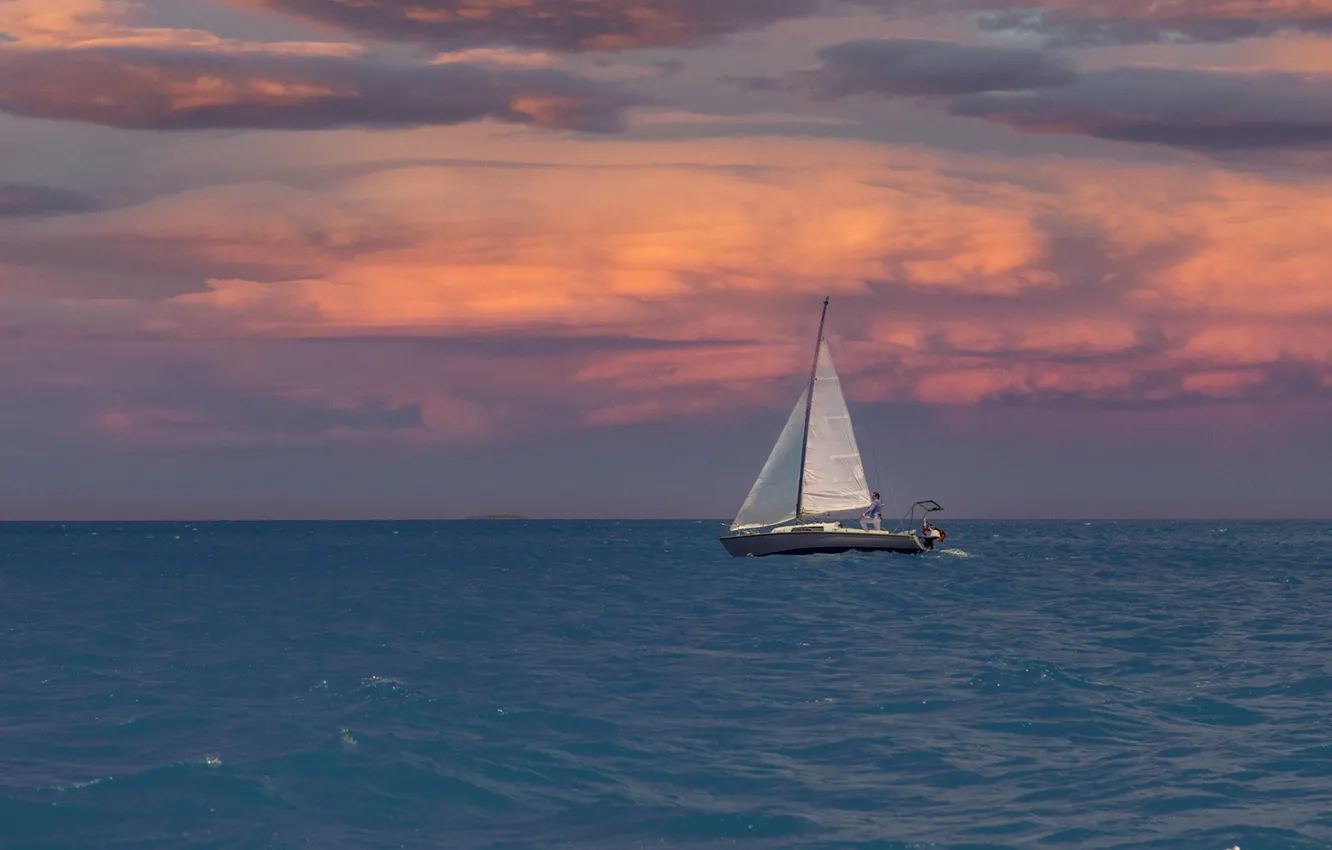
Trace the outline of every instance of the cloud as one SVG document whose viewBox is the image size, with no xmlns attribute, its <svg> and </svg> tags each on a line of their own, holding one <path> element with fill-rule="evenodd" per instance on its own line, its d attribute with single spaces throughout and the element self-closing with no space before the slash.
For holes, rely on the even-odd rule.
<svg viewBox="0 0 1332 850">
<path fill-rule="evenodd" d="M 496 356 L 437 357 L 428 342 L 302 341 L 227 340 L 39 339 L 0 339 L 7 357 L 0 371 L 0 389 L 12 402 L 0 417 L 0 433 L 41 411 L 51 430 L 34 440 L 51 439 L 53 430 L 64 441 L 106 440 L 164 451 L 204 447 L 257 447 L 378 442 L 405 445 L 472 443 L 508 430 L 495 413 L 513 404 L 499 401 L 504 396 L 538 391 L 525 387 L 525 376 L 544 373 L 539 366 L 517 371 Z"/>
<path fill-rule="evenodd" d="M 244 53 L 263 52 L 305 55 L 355 55 L 362 51 L 358 44 L 344 42 L 257 42 L 223 38 L 207 30 L 137 26 L 135 20 L 142 9 L 140 3 L 123 0 L 0 0 L 0 42 L 36 49 L 129 48 Z"/>
<path fill-rule="evenodd" d="M 0 109 L 18 116 L 80 121 L 127 129 L 177 130 L 227 128 L 318 129 L 356 125 L 382 127 L 453 124 L 485 118 L 557 129 L 609 132 L 618 128 L 631 99 L 612 88 L 555 70 L 514 70 L 457 63 L 425 66 L 397 66 L 337 57 L 256 54 L 244 55 L 93 48 L 76 50 L 0 49 Z"/>
<path fill-rule="evenodd" d="M 609 167 L 615 151 L 600 165 L 495 170 L 448 166 L 394 169 L 344 182 L 330 194 L 320 193 L 298 207 L 333 222 L 378 222 L 379 229 L 411 235 L 409 244 L 328 261 L 324 274 L 284 280 L 213 279 L 206 290 L 173 301 L 178 308 L 224 312 L 268 327 L 285 322 L 301 333 L 327 328 L 427 328 L 553 324 L 576 327 L 649 320 L 705 329 L 707 322 L 694 315 L 671 319 L 674 304 L 699 290 L 754 294 L 776 286 L 791 292 L 815 293 L 869 278 L 893 279 L 929 289 L 1009 293 L 1052 284 L 1037 267 L 1044 250 L 1043 238 L 1025 217 L 1007 209 L 1012 188 L 997 184 L 988 192 L 943 177 L 881 175 L 874 186 L 853 172 L 781 168 L 761 178 L 719 168 L 643 164 Z M 292 235 L 289 248 L 255 244 L 255 255 L 271 254 L 276 265 L 302 255 L 313 260 L 320 246 L 299 240 L 310 225 L 269 232 Z M 163 233 L 190 214 L 163 204 L 139 232 Z M 219 221 L 209 228 L 213 240 L 238 244 L 247 241 L 228 235 L 252 216 L 237 208 L 231 225 Z M 337 229 L 354 242 L 357 225 Z M 735 143 L 729 153 L 742 157 L 745 144 Z M 826 213 L 808 214 L 813 198 Z M 913 198 L 913 190 L 929 184 L 932 190 Z"/>
<path fill-rule="evenodd" d="M 1111 140 L 1152 143 L 1206 150 L 1325 147 L 1332 143 L 1332 75 L 1250 74 L 1155 68 L 1125 68 L 1085 73 L 1067 85 L 1016 93 L 978 93 L 956 99 L 951 106 L 952 114 L 1001 122 L 1024 132 L 1076 133 Z"/>
<path fill-rule="evenodd" d="M 547 52 L 535 51 L 520 51 L 502 48 L 474 48 L 440 53 L 433 60 L 435 64 L 461 63 L 483 65 L 495 65 L 525 68 L 554 67 L 557 63 L 556 56 Z"/>
<path fill-rule="evenodd" d="M 181 394 L 177 407 L 135 407 L 115 403 L 93 413 L 95 426 L 114 438 L 150 444 L 209 446 L 307 444 L 320 440 L 346 441 L 351 439 L 425 437 L 424 415 L 419 403 L 395 407 L 370 399 L 355 407 L 318 404 L 317 399 L 261 394 L 238 387 L 214 386 L 207 395 L 196 385 Z"/>
<path fill-rule="evenodd" d="M 861 94 L 876 94 L 898 96 L 948 96 L 975 92 L 1023 90 L 1066 85 L 1078 78 L 1072 66 L 1059 56 L 1041 51 L 968 45 L 932 40 L 896 38 L 862 40 L 834 45 L 819 51 L 820 66 L 816 70 L 792 74 L 790 82 L 811 92 L 815 97 L 831 99 Z"/>
<path fill-rule="evenodd" d="M 589 51 L 693 45 L 787 20 L 816 16 L 830 5 L 812 0 L 472 0 L 226 0 L 241 7 L 282 13 L 362 36 L 394 41 L 425 42 L 451 47 L 508 45 L 565 51 Z M 930 15 L 975 16 L 985 30 L 1042 34 L 1055 45 L 1167 41 L 1227 41 L 1295 31 L 1332 32 L 1332 3 L 1328 0 L 1120 0 L 1023 0 L 847 0 L 839 5 L 879 11 L 891 17 Z"/>
<path fill-rule="evenodd" d="M 1189 374 L 1181 381 L 1181 388 L 1184 392 L 1211 397 L 1232 397 L 1243 396 L 1248 391 L 1266 384 L 1267 376 L 1260 370 L 1224 370 Z"/>
<path fill-rule="evenodd" d="M 91 211 L 99 206 L 96 200 L 83 194 L 59 188 L 21 183 L 0 183 L 0 219 Z"/>
<path fill-rule="evenodd" d="M 213 141 L 189 155 L 235 162 L 260 153 L 290 181 L 214 186 L 93 213 L 11 223 L 0 241 L 0 293 L 6 318 L 3 336 L 26 344 L 156 340 L 161 352 L 227 347 L 215 358 L 233 392 L 350 413 L 320 416 L 327 429 L 274 428 L 170 397 L 101 397 L 89 416 L 120 413 L 118 438 L 175 441 L 344 439 L 349 430 L 367 439 L 449 441 L 587 423 L 607 426 L 680 417 L 712 421 L 789 404 L 806 364 L 819 298 L 832 293 L 838 360 L 853 398 L 952 406 L 1026 402 L 1133 407 L 1323 397 L 1332 367 L 1332 294 L 1324 280 L 1332 185 L 1322 176 L 1295 182 L 1204 167 L 1029 158 L 1014 162 L 830 140 L 764 138 L 650 142 L 609 139 L 590 147 L 565 138 L 474 125 L 393 137 L 346 131 L 313 150 L 295 134 L 247 135 Z M 420 153 L 477 151 L 482 160 L 373 166 L 364 155 L 392 156 L 413 144 Z M 75 261 L 96 266 L 98 288 L 55 290 L 32 279 L 63 280 Z M 153 266 L 171 267 L 178 288 L 164 291 L 143 277 Z M 362 165 L 338 173 L 329 166 L 349 160 Z"/>
<path fill-rule="evenodd" d="M 183 191 L 108 211 L 31 224 L 0 235 L 0 267 L 11 265 L 11 287 L 49 293 L 25 283 L 34 268 L 54 280 L 74 266 L 95 268 L 104 283 L 100 294 L 143 298 L 191 294 L 175 306 L 209 310 L 271 327 L 285 316 L 293 329 L 448 327 L 501 324 L 592 324 L 669 309 L 674 299 L 699 289 L 753 293 L 775 286 L 803 294 L 855 286 L 863 279 L 893 280 L 927 289 L 998 293 L 1053 285 L 1039 265 L 1046 239 L 1019 205 L 1029 196 L 1002 182 L 986 187 L 933 171 L 896 173 L 873 146 L 788 146 L 780 140 L 720 142 L 684 149 L 674 143 L 528 144 L 497 129 L 475 124 L 417 142 L 426 149 L 476 147 L 485 160 L 368 166 L 300 188 L 302 169 L 327 170 L 294 134 L 218 140 L 198 152 L 198 159 L 236 161 L 264 151 L 265 165 L 288 172 L 288 182 L 258 181 Z M 336 137 L 384 156 L 378 133 Z M 173 293 L 144 278 L 153 268 L 170 270 L 178 285 Z M 863 168 L 847 168 L 839 160 L 848 155 L 864 160 Z M 339 150 L 332 138 L 320 150 Z M 60 295 L 87 296 L 65 288 Z"/>
<path fill-rule="evenodd" d="M 1079 72 L 1056 53 L 908 39 L 884 39 L 849 42 L 823 49 L 817 69 L 789 74 L 784 85 L 806 90 L 812 97 L 830 99 L 869 94 L 892 98 L 931 97 L 955 116 L 987 119 L 1023 132 L 1077 134 L 1115 141 L 1149 143 L 1206 151 L 1282 150 L 1332 146 L 1332 74 L 1254 73 L 1168 68 L 1131 67 Z M 759 80 L 750 87 L 773 88 L 774 82 Z"/>
<path fill-rule="evenodd" d="M 1052 45 L 1196 41 L 1228 41 L 1293 32 L 1332 33 L 1332 0 L 1106 0 L 1094 3 L 1074 0 L 846 0 L 830 3 L 813 0 L 413 0 L 223 0 L 241 8 L 287 15 L 353 37 L 427 44 L 450 51 L 501 46 L 579 52 L 697 45 L 787 20 L 811 18 L 838 6 L 880 12 L 890 18 L 933 16 L 971 17 L 989 31 L 1042 34 Z M 110 46 L 214 50 L 277 50 L 296 53 L 349 53 L 361 49 L 349 42 L 248 43 L 221 38 L 204 30 L 135 26 L 140 4 L 115 0 L 3 0 L 0 4 L 0 32 L 33 47 Z"/>
<path fill-rule="evenodd" d="M 1031 32 L 1045 35 L 1055 45 L 1118 44 L 1184 40 L 1217 42 L 1269 36 L 1291 31 L 1332 33 L 1332 3 L 1327 0 L 1135 0 L 1033 0 L 1019 4 L 993 0 L 965 0 L 962 4 L 981 14 L 981 26 L 989 30 Z"/>
<path fill-rule="evenodd" d="M 327 166 L 292 135 L 212 144 L 200 157 L 247 158 L 263 150 L 273 168 L 297 169 L 287 184 L 270 181 L 200 188 L 109 211 L 29 223 L 0 240 L 0 264 L 59 264 L 87 254 L 111 280 L 125 263 L 138 276 L 141 262 L 170 262 L 182 276 L 193 273 L 187 304 L 211 303 L 231 314 L 275 317 L 274 305 L 307 306 L 291 314 L 315 329 L 622 321 L 664 310 L 695 293 L 817 293 L 861 291 L 865 281 L 912 288 L 935 299 L 967 294 L 998 298 L 1083 289 L 1271 315 L 1295 315 L 1332 306 L 1318 282 L 1330 215 L 1322 180 L 1289 183 L 1207 169 L 990 161 L 982 157 L 927 155 L 857 143 L 776 138 L 655 143 L 606 140 L 592 149 L 549 137 L 514 138 L 477 126 L 429 132 L 418 144 L 471 149 L 485 159 L 363 167 L 298 188 L 302 166 L 326 174 Z M 378 136 L 352 133 L 324 146 L 334 159 L 340 145 L 357 158 Z"/>
<path fill-rule="evenodd" d="M 695 44 L 787 19 L 810 16 L 822 8 L 819 0 L 579 0 L 367 0 L 351 3 L 334 0 L 229 0 L 233 5 L 282 13 L 376 39 L 430 43 L 447 47 L 506 45 L 566 51 L 599 51 Z"/>
</svg>

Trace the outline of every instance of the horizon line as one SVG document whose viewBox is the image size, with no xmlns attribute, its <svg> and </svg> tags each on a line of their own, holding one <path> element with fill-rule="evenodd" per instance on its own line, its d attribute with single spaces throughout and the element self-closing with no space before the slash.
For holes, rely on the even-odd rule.
<svg viewBox="0 0 1332 850">
<path fill-rule="evenodd" d="M 0 519 L 0 525 L 65 524 L 157 524 L 166 523 L 249 524 L 272 523 L 353 523 L 376 524 L 403 523 L 474 523 L 483 522 L 506 523 L 538 522 L 543 523 L 566 522 L 711 522 L 730 525 L 731 519 L 710 517 L 580 516 L 472 515 L 463 517 L 418 517 L 396 518 L 374 517 L 346 518 L 315 517 L 295 518 L 284 517 L 206 518 L 58 518 Z M 940 522 L 1194 522 L 1332 522 L 1332 516 L 1300 515 L 1254 515 L 1250 516 L 1221 515 L 1215 516 L 983 516 L 940 518 Z"/>
</svg>

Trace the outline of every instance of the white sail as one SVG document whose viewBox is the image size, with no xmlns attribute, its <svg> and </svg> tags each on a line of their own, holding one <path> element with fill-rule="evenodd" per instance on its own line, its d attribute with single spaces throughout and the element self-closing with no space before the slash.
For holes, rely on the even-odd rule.
<svg viewBox="0 0 1332 850">
<path fill-rule="evenodd" d="M 803 431 L 805 416 L 807 391 L 803 391 L 747 498 L 731 526 L 732 531 L 777 525 L 796 517 Z"/>
<path fill-rule="evenodd" d="M 849 412 L 826 340 L 821 340 L 818 352 L 803 471 L 803 486 L 798 512 L 799 516 L 828 514 L 865 509 L 870 503 L 870 495 Z"/>
</svg>

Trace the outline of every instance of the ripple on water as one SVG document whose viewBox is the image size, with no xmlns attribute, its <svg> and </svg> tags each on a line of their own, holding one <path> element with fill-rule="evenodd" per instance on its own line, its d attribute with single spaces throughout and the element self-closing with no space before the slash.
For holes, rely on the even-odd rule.
<svg viewBox="0 0 1332 850">
<path fill-rule="evenodd" d="M 716 543 L 717 523 L 194 524 L 0 527 L 6 664 L 0 666 L 0 848 L 12 850 L 356 847 L 619 850 L 623 848 L 1109 848 L 1289 850 L 1332 847 L 1327 785 L 1332 776 L 1332 682 L 1326 659 L 1332 612 L 1332 525 L 1293 523 L 1280 552 L 1240 552 L 1231 542 L 1262 529 L 1241 523 L 949 523 L 949 547 L 917 560 L 853 555 L 785 560 L 730 559 Z"/>
</svg>

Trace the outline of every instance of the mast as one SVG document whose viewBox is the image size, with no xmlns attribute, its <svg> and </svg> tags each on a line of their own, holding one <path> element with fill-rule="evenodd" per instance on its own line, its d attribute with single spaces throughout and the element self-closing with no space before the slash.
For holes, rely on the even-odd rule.
<svg viewBox="0 0 1332 850">
<path fill-rule="evenodd" d="M 814 353 L 813 363 L 806 395 L 806 405 L 802 437 L 797 495 L 796 514 L 797 520 L 803 519 L 803 486 L 813 399 L 818 367 L 819 358 L 823 342 L 826 319 L 829 303 L 829 298 L 825 296 Z"/>
</svg>

